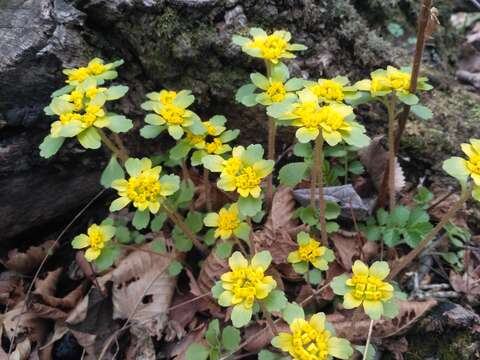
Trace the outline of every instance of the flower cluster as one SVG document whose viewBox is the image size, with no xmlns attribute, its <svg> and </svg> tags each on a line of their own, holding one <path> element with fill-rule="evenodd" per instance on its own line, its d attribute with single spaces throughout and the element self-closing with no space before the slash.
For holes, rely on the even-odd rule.
<svg viewBox="0 0 480 360">
<path fill-rule="evenodd" d="M 209 213 L 204 219 L 205 226 L 215 228 L 214 237 L 226 240 L 234 236 L 246 240 L 250 231 L 249 225 L 244 221 L 245 217 L 239 212 L 237 204 L 232 204 L 227 208 L 223 208 L 217 213 Z"/>
<path fill-rule="evenodd" d="M 226 191 L 237 191 L 240 196 L 245 198 L 250 196 L 254 198 L 259 198 L 261 193 L 261 181 L 271 173 L 273 169 L 274 162 L 270 160 L 264 160 L 263 155 L 264 151 L 261 145 L 251 145 L 246 148 L 239 146 L 235 147 L 232 151 L 232 155 L 228 160 L 216 155 L 209 155 L 204 157 L 202 161 L 204 166 L 211 171 L 220 173 L 220 178 L 217 183 L 218 187 Z"/>
<path fill-rule="evenodd" d="M 320 79 L 316 82 L 306 82 L 306 88 L 316 95 L 319 100 L 325 103 L 329 103 L 333 102 L 340 103 L 348 102 L 354 100 L 358 97 L 357 94 L 357 90 L 355 86 L 349 86 L 349 78 L 342 76 L 338 76 L 332 79 Z"/>
<path fill-rule="evenodd" d="M 393 92 L 398 96 L 410 95 L 411 69 L 405 68 L 398 69 L 392 66 L 388 66 L 387 69 L 378 69 L 371 73 L 371 79 L 362 80 L 356 83 L 355 86 L 359 91 L 366 91 L 370 93 L 372 97 L 380 97 L 385 96 Z M 431 85 L 427 83 L 427 77 L 418 77 L 417 90 L 425 91 L 432 89 Z"/>
<path fill-rule="evenodd" d="M 270 276 L 265 275 L 265 272 L 271 264 L 271 254 L 267 251 L 263 251 L 256 254 L 249 263 L 239 251 L 233 253 L 228 262 L 231 271 L 224 273 L 221 277 L 220 285 L 222 290 L 218 297 L 218 303 L 223 307 L 233 306 L 232 320 L 238 317 L 242 318 L 243 322 L 248 322 L 252 316 L 253 310 L 253 306 L 256 300 L 264 300 L 269 295 L 276 286 L 276 281 Z"/>
<path fill-rule="evenodd" d="M 311 264 L 319 270 L 326 271 L 328 268 L 328 263 L 334 260 L 335 258 L 332 250 L 324 246 L 314 239 L 306 232 L 300 232 L 297 236 L 297 241 L 299 248 L 289 254 L 287 260 L 294 265 L 294 269 L 299 273 L 306 273 L 309 269 L 309 265 Z"/>
<path fill-rule="evenodd" d="M 240 36 L 233 36 L 232 42 L 240 46 L 244 52 L 253 57 L 261 58 L 274 64 L 278 63 L 280 59 L 285 58 L 290 59 L 296 56 L 291 52 L 295 51 L 306 50 L 306 46 L 299 44 L 290 44 L 291 34 L 286 31 L 275 31 L 270 35 L 260 28 L 251 28 L 249 32 L 252 38 L 248 38 Z"/>
<path fill-rule="evenodd" d="M 145 110 L 154 112 L 146 115 L 145 121 L 148 125 L 141 129 L 141 135 L 146 138 L 153 138 L 160 134 L 166 128 L 170 136 L 176 140 L 180 140 L 186 131 L 195 135 L 200 135 L 205 132 L 205 128 L 200 119 L 194 112 L 188 109 L 195 99 L 190 90 L 183 90 L 178 93 L 174 91 L 163 90 L 159 92 L 153 92 L 146 95 L 149 99 L 140 106 Z"/>
<path fill-rule="evenodd" d="M 396 305 L 394 301 L 394 289 L 392 285 L 384 280 L 388 275 L 390 271 L 388 264 L 383 261 L 379 261 L 375 262 L 369 267 L 358 259 L 352 267 L 353 276 L 349 278 L 345 275 L 338 276 L 332 281 L 331 286 L 335 293 L 344 297 L 343 305 L 346 309 L 350 309 L 358 307 L 362 304 L 366 314 L 372 319 L 377 320 L 383 315 L 388 316 L 393 313 L 396 314 Z"/>
<path fill-rule="evenodd" d="M 332 326 L 325 321 L 326 318 L 324 313 L 318 313 L 311 316 L 309 320 L 305 320 L 305 316 L 302 309 L 298 306 L 300 315 L 289 319 L 289 332 L 282 332 L 272 340 L 272 345 L 277 348 L 289 354 L 295 360 L 302 360 L 306 359 L 313 360 L 324 360 L 331 359 L 332 356 L 339 359 L 349 359 L 353 353 L 353 349 L 348 340 L 336 337 Z"/>
<path fill-rule="evenodd" d="M 82 234 L 78 235 L 73 239 L 72 244 L 73 249 L 82 249 L 87 248 L 84 255 L 86 260 L 91 261 L 96 260 L 100 256 L 102 251 L 105 247 L 106 243 L 115 235 L 115 227 L 108 225 L 102 225 L 92 224 L 88 229 L 86 234 Z"/>
<path fill-rule="evenodd" d="M 296 136 L 300 142 L 305 143 L 316 139 L 320 135 L 331 146 L 335 146 L 343 140 L 350 145 L 362 147 L 368 144 L 369 139 L 365 134 L 365 128 L 354 120 L 355 116 L 353 112 L 353 108 L 344 104 L 330 101 L 325 103 L 311 90 L 307 88 L 297 92 L 298 100 L 294 102 L 285 102 L 270 106 L 267 110 L 268 114 L 282 122 L 286 122 L 291 125 L 297 127 Z"/>
<path fill-rule="evenodd" d="M 113 132 L 120 133 L 130 130 L 133 126 L 133 122 L 124 116 L 106 111 L 106 103 L 123 97 L 128 90 L 127 86 L 120 85 L 108 87 L 100 86 L 107 80 L 114 79 L 118 73 L 112 69 L 124 63 L 121 61 L 105 64 L 99 59 L 93 59 L 88 66 L 75 69 L 68 69 L 64 71 L 68 76 L 66 83 L 70 84 L 52 94 L 52 102 L 45 109 L 46 115 L 53 115 L 59 118 L 51 124 L 50 135 L 46 137 L 40 147 L 42 156 L 49 157 L 56 153 L 66 138 L 76 137 L 79 143 L 86 149 L 98 149 L 101 145 L 101 136 L 100 129 L 107 128 Z"/>
<path fill-rule="evenodd" d="M 175 175 L 164 175 L 160 177 L 162 167 L 158 166 L 152 167 L 152 163 L 150 159 L 146 158 L 140 159 L 130 158 L 125 162 L 125 167 L 130 177 L 128 179 L 120 179 L 114 180 L 111 186 L 118 192 L 119 198 L 113 201 L 110 207 L 110 211 L 117 211 L 132 203 L 134 207 L 141 211 L 148 209 L 153 214 L 157 213 L 165 198 L 175 193 L 179 188 L 179 177 Z"/>
</svg>

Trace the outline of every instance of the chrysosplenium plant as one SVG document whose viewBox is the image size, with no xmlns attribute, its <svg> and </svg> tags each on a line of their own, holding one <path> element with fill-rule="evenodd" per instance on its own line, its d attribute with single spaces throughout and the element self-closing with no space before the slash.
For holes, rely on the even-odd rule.
<svg viewBox="0 0 480 360">
<path fill-rule="evenodd" d="M 165 89 L 148 93 L 141 107 L 146 113 L 139 134 L 146 139 L 154 139 L 161 135 L 173 139 L 174 145 L 162 154 L 153 156 L 131 157 L 119 134 L 132 130 L 132 121 L 112 111 L 112 102 L 126 95 L 128 87 L 109 83 L 116 79 L 121 60 L 110 63 L 95 58 L 85 66 L 64 71 L 67 85 L 54 92 L 45 113 L 53 118 L 50 133 L 40 145 L 41 156 L 48 158 L 58 152 L 65 141 L 77 141 L 85 150 L 98 149 L 103 144 L 112 154 L 99 182 L 115 195 L 108 208 L 113 215 L 98 224 L 93 224 L 72 240 L 72 248 L 84 250 L 84 257 L 101 272 L 112 266 L 123 250 L 145 251 L 143 244 L 146 233 L 161 231 L 170 241 L 150 244 L 154 251 L 165 253 L 168 244 L 171 276 L 181 272 L 180 255 L 195 248 L 196 254 L 205 257 L 213 250 L 218 258 L 228 259 L 228 267 L 212 288 L 212 294 L 220 306 L 228 309 L 233 326 L 241 329 L 256 319 L 265 320 L 273 336 L 272 347 L 296 359 L 324 360 L 334 358 L 349 359 L 354 351 L 349 341 L 336 336 L 324 313 L 306 312 L 302 305 L 290 302 L 275 274 L 272 256 L 268 250 L 259 251 L 253 241 L 253 230 L 262 228 L 263 214 L 270 211 L 276 183 L 293 187 L 303 181 L 310 182 L 310 207 L 298 207 L 296 212 L 306 227 L 296 235 L 296 247 L 284 256 L 283 262 L 305 278 L 312 299 L 328 286 L 341 297 L 344 309 L 363 308 L 365 314 L 374 321 L 383 317 L 394 317 L 398 312 L 398 301 L 403 296 L 391 279 L 427 245 L 449 220 L 443 218 L 437 226 L 425 226 L 429 219 L 422 214 L 421 229 L 412 212 L 390 208 L 390 221 L 384 209 L 376 229 L 365 228 L 378 241 L 380 231 L 394 230 L 406 237 L 415 235 L 415 241 L 405 241 L 414 248 L 401 265 L 391 269 L 385 260 L 374 261 L 370 266 L 359 260 L 344 274 L 327 283 L 324 274 L 335 259 L 335 252 L 330 248 L 329 235 L 340 228 L 334 221 L 340 212 L 339 205 L 325 202 L 324 194 L 325 179 L 329 180 L 329 153 L 347 157 L 370 142 L 365 127 L 356 119 L 355 106 L 370 101 L 379 101 L 387 107 L 390 151 L 394 154 L 393 134 L 400 103 L 410 107 L 417 116 L 427 119 L 433 115 L 426 107 L 418 104 L 419 99 L 412 87 L 411 69 L 390 67 L 372 72 L 371 78 L 353 83 L 344 76 L 311 80 L 292 77 L 285 61 L 296 57 L 297 52 L 307 50 L 304 45 L 291 43 L 291 33 L 282 30 L 271 33 L 252 27 L 248 37 L 234 36 L 233 41 L 245 54 L 264 61 L 266 71 L 251 73 L 249 82 L 238 89 L 234 99 L 245 106 L 263 108 L 268 129 L 267 154 L 261 144 L 239 145 L 234 143 L 241 132 L 237 129 L 228 129 L 226 116 L 213 114 L 199 116 L 195 111 L 195 97 L 190 89 Z M 455 157 L 444 162 L 444 169 L 460 181 L 463 195 L 457 208 L 472 195 L 480 200 L 480 140 L 472 139 L 469 144 L 461 144 L 467 159 Z M 235 352 L 239 343 L 239 331 L 229 326 L 224 328 L 221 340 L 219 324 L 217 320 L 211 323 L 207 342 L 211 347 L 210 351 L 199 344 L 186 353 L 197 358 L 217 359 L 222 351 Z M 275 145 L 276 129 L 281 126 L 294 128 L 294 155 L 304 160 L 275 169 Z M 203 173 L 200 192 L 205 204 L 196 204 L 194 178 L 197 170 Z M 222 204 L 212 203 L 212 189 L 225 196 Z M 419 77 L 417 91 L 431 90 L 425 78 Z M 276 325 L 282 319 L 288 323 L 289 331 L 279 332 Z M 346 157 L 344 177 L 347 181 L 350 170 Z M 400 228 L 408 223 L 410 227 L 407 232 Z M 393 240 L 386 245 L 395 246 Z"/>
</svg>

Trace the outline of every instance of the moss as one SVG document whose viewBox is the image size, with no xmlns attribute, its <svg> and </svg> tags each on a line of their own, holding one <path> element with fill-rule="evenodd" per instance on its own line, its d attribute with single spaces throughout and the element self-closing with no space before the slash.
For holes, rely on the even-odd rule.
<svg viewBox="0 0 480 360">
<path fill-rule="evenodd" d="M 478 340 L 469 329 L 461 331 L 445 332 L 441 334 L 436 334 L 436 336 L 430 336 L 426 337 L 425 334 L 418 336 L 419 334 L 407 336 L 409 343 L 409 351 L 404 354 L 406 360 L 423 360 L 430 357 L 436 357 L 442 360 L 469 360 L 474 358 L 475 348 L 475 344 Z"/>
</svg>

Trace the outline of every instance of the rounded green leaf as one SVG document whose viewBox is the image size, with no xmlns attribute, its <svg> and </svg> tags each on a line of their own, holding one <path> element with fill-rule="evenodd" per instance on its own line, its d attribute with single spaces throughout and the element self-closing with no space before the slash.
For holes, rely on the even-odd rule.
<svg viewBox="0 0 480 360">
<path fill-rule="evenodd" d="M 338 295 L 344 295 L 347 293 L 348 289 L 346 282 L 349 277 L 347 274 L 344 274 L 334 277 L 330 283 L 330 286 L 335 294 Z"/>
<path fill-rule="evenodd" d="M 252 315 L 252 309 L 248 309 L 241 305 L 236 305 L 235 307 L 234 305 L 231 315 L 231 320 L 234 327 L 238 328 L 242 327 L 246 325 L 250 322 Z"/>
<path fill-rule="evenodd" d="M 289 324 L 290 324 L 296 319 L 303 319 L 305 318 L 305 314 L 303 309 L 301 306 L 294 302 L 295 303 L 290 303 L 286 304 L 286 305 L 282 311 L 282 315 L 284 320 Z"/>
<path fill-rule="evenodd" d="M 65 140 L 65 138 L 61 137 L 57 137 L 55 138 L 49 135 L 44 138 L 43 142 L 39 145 L 40 152 L 40 156 L 44 158 L 49 158 L 58 152 Z"/>
<path fill-rule="evenodd" d="M 221 343 L 223 348 L 228 351 L 232 351 L 236 349 L 239 345 L 241 340 L 240 331 L 232 326 L 228 326 L 223 329 L 221 340 Z"/>
<path fill-rule="evenodd" d="M 287 304 L 287 299 L 284 292 L 280 290 L 277 289 L 270 292 L 270 294 L 263 300 L 262 301 L 265 306 L 266 310 L 270 312 L 279 312 L 283 310 Z"/>
<path fill-rule="evenodd" d="M 470 174 L 466 165 L 466 160 L 462 158 L 458 157 L 451 157 L 443 162 L 443 166 L 442 167 L 444 171 L 461 182 L 465 184 Z"/>
<path fill-rule="evenodd" d="M 125 175 L 124 171 L 121 165 L 118 163 L 116 155 L 112 155 L 111 159 L 102 173 L 100 181 L 101 185 L 105 187 L 105 188 L 109 188 L 114 180 L 119 179 L 123 179 Z"/>
<path fill-rule="evenodd" d="M 290 163 L 282 167 L 279 172 L 279 180 L 281 184 L 287 186 L 294 187 L 300 183 L 304 178 L 309 165 L 303 162 L 293 162 L 295 163 Z"/>
<path fill-rule="evenodd" d="M 150 219 L 150 211 L 146 210 L 141 211 L 137 209 L 135 213 L 132 221 L 132 225 L 138 230 L 144 229 L 148 226 Z"/>
<path fill-rule="evenodd" d="M 239 197 L 239 199 L 237 203 L 239 210 L 244 216 L 253 217 L 259 212 L 261 211 L 262 206 L 262 202 L 261 198 L 254 198 L 250 196 L 246 197 Z"/>
<path fill-rule="evenodd" d="M 426 120 L 428 120 L 432 118 L 433 117 L 433 113 L 428 107 L 421 105 L 418 104 L 411 107 L 411 111 L 418 117 L 421 119 Z"/>
<path fill-rule="evenodd" d="M 77 135 L 77 138 L 79 142 L 84 148 L 89 149 L 96 149 L 100 148 L 101 144 L 101 138 L 97 130 L 96 129 L 91 127 L 83 131 Z"/>
</svg>

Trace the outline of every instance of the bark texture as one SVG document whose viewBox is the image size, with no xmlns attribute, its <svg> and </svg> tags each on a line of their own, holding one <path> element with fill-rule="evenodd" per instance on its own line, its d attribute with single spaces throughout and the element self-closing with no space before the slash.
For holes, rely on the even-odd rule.
<svg viewBox="0 0 480 360">
<path fill-rule="evenodd" d="M 0 0 L 0 135 L 0 229 L 3 240 L 14 239 L 31 228 L 47 225 L 51 221 L 72 211 L 99 191 L 98 178 L 107 156 L 102 150 L 85 152 L 72 140 L 51 160 L 39 159 L 38 145 L 47 133 L 51 120 L 43 115 L 42 108 L 49 103 L 49 95 L 63 84 L 62 68 L 83 65 L 95 55 L 111 61 L 122 57 L 126 64 L 120 68 L 118 82 L 130 85 L 130 93 L 115 109 L 135 120 L 136 128 L 126 138 L 131 153 L 138 155 L 161 149 L 166 139 L 156 142 L 139 142 L 137 131 L 142 122 L 143 115 L 139 106 L 146 92 L 163 88 L 192 89 L 197 98 L 195 109 L 201 116 L 225 114 L 231 125 L 242 129 L 242 142 L 266 142 L 266 121 L 261 109 L 247 109 L 233 102 L 235 90 L 247 81 L 249 73 L 255 69 L 262 70 L 263 64 L 242 54 L 230 41 L 232 34 L 246 32 L 249 26 L 258 26 L 269 29 L 285 28 L 291 31 L 296 42 L 307 44 L 309 49 L 288 64 L 293 75 L 313 78 L 346 74 L 355 81 L 367 75 L 372 69 L 392 63 L 410 64 L 411 50 L 407 45 L 407 36 L 414 36 L 417 1 L 305 0 L 260 1 L 244 0 Z M 449 69 L 456 56 L 452 46 L 456 39 L 447 22 L 452 8 L 451 2 L 444 0 L 437 3 L 444 26 L 431 41 L 427 60 L 431 64 L 432 81 L 440 89 L 431 101 L 445 102 L 432 126 L 423 124 L 407 129 L 407 148 L 426 164 L 435 163 L 467 134 L 472 135 L 474 125 L 462 107 L 472 98 L 462 92 L 455 101 L 447 84 L 452 81 Z M 366 122 L 371 133 L 383 132 L 385 124 L 383 117 L 372 115 L 368 106 L 361 109 L 361 119 Z M 400 39 L 389 36 L 386 28 L 391 18 L 403 25 L 406 35 Z M 281 130 L 280 148 L 292 139 L 288 130 Z M 457 121 L 460 114 L 466 120 L 460 125 Z M 452 100 L 458 104 L 453 110 L 450 105 Z"/>
</svg>

